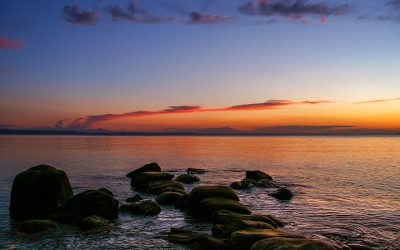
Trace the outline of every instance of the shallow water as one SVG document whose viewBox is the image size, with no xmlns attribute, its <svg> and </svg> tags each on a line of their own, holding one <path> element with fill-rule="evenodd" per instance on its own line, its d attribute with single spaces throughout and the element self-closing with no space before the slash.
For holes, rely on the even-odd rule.
<svg viewBox="0 0 400 250">
<path fill-rule="evenodd" d="M 165 171 L 180 175 L 188 167 L 204 168 L 209 171 L 201 177 L 199 185 L 212 184 L 229 184 L 244 177 L 244 170 L 259 169 L 265 171 L 294 191 L 295 197 L 289 202 L 281 203 L 266 195 L 269 190 L 256 188 L 249 192 L 239 192 L 240 200 L 254 212 L 271 214 L 287 223 L 283 230 L 336 244 L 349 243 L 360 243 L 379 249 L 400 249 L 400 137 L 182 137 L 104 137 L 62 136 L 0 136 L 0 248 L 13 249 L 158 249 L 178 249 L 183 247 L 169 243 L 166 239 L 166 233 L 172 227 L 184 227 L 201 231 L 210 231 L 210 224 L 199 222 L 178 210 L 166 206 L 158 216 L 148 217 L 121 215 L 110 232 L 83 234 L 72 227 L 61 227 L 56 231 L 49 234 L 26 236 L 15 233 L 8 216 L 9 195 L 13 179 L 16 174 L 32 166 L 44 163 L 52 165 L 66 172 L 76 193 L 89 189 L 109 188 L 121 202 L 133 194 L 126 173 L 146 163 L 157 161 Z M 191 189 L 195 185 L 187 185 L 187 190 Z"/>
</svg>

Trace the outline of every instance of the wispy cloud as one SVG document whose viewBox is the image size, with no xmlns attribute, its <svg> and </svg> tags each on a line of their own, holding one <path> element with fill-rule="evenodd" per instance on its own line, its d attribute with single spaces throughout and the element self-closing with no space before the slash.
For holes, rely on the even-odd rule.
<svg viewBox="0 0 400 250">
<path fill-rule="evenodd" d="M 90 116 L 77 118 L 73 120 L 60 120 L 55 123 L 54 127 L 60 129 L 60 128 L 75 129 L 86 129 L 92 126 L 97 123 L 102 122 L 124 118 L 136 118 L 156 115 L 177 114 L 185 113 L 206 112 L 216 112 L 239 111 L 264 110 L 268 110 L 293 105 L 313 105 L 326 103 L 330 103 L 330 101 L 323 100 L 313 101 L 299 101 L 299 102 L 287 100 L 269 100 L 265 102 L 235 105 L 223 108 L 203 108 L 200 106 L 170 106 L 165 109 L 156 111 L 136 111 L 119 114 L 113 114 L 91 115 Z"/>
<path fill-rule="evenodd" d="M 354 103 L 355 104 L 361 104 L 376 103 L 387 102 L 392 101 L 396 101 L 400 100 L 400 98 L 392 98 L 388 99 L 382 99 L 370 100 Z"/>
<path fill-rule="evenodd" d="M 94 24 L 98 22 L 100 18 L 100 14 L 98 11 L 92 10 L 81 10 L 79 6 L 75 5 L 68 5 L 64 6 L 63 11 L 62 11 L 64 19 L 68 22 L 79 25 L 87 25 Z"/>
<path fill-rule="evenodd" d="M 221 15 L 217 15 L 207 14 L 196 12 L 191 12 L 189 15 L 190 21 L 189 19 L 189 23 L 196 24 L 212 24 L 227 23 L 232 21 L 233 19 L 232 17 Z"/>
<path fill-rule="evenodd" d="M 4 37 L 0 37 L 0 49 L 10 49 L 12 50 L 17 49 L 23 47 L 25 43 L 21 40 L 17 40 L 11 39 Z"/>
</svg>

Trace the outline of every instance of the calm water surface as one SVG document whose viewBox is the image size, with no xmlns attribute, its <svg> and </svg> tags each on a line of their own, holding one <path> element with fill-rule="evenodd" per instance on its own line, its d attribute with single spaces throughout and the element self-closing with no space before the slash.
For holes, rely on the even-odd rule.
<svg viewBox="0 0 400 250">
<path fill-rule="evenodd" d="M 166 233 L 172 227 L 184 227 L 201 231 L 210 231 L 210 224 L 199 222 L 171 207 L 164 207 L 159 216 L 149 217 L 122 215 L 114 223 L 114 229 L 107 233 L 83 234 L 72 227 L 61 227 L 51 234 L 27 236 L 17 234 L 9 220 L 8 209 L 12 181 L 16 174 L 32 166 L 44 163 L 52 165 L 66 172 L 76 193 L 89 189 L 109 188 L 121 202 L 134 194 L 125 174 L 139 166 L 154 161 L 158 162 L 164 170 L 176 174 L 183 173 L 187 167 L 205 168 L 210 171 L 201 176 L 200 185 L 211 184 L 229 184 L 244 177 L 244 170 L 259 169 L 265 171 L 294 191 L 295 197 L 291 202 L 281 203 L 266 195 L 269 189 L 255 189 L 250 192 L 239 192 L 240 199 L 254 212 L 271 214 L 288 223 L 282 230 L 337 244 L 348 243 L 363 243 L 378 249 L 400 249 L 400 137 L 109 137 L 55 136 L 0 136 L 0 248 L 13 249 L 157 249 L 170 249 L 183 248 L 166 242 Z M 188 184 L 188 190 L 194 187 Z"/>
</svg>

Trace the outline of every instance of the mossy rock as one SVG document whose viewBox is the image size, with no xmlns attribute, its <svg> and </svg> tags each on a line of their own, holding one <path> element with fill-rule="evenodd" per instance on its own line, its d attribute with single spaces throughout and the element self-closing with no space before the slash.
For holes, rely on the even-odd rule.
<svg viewBox="0 0 400 250">
<path fill-rule="evenodd" d="M 132 178 L 137 175 L 141 173 L 148 172 L 161 172 L 161 168 L 157 163 L 153 162 L 145 165 L 139 168 L 134 170 L 127 174 L 127 177 Z"/>
<path fill-rule="evenodd" d="M 213 197 L 211 198 L 203 199 L 199 204 L 195 204 L 191 210 L 193 214 L 199 217 L 206 219 L 211 219 L 212 216 L 214 212 L 221 210 L 227 210 L 232 211 L 243 214 L 251 214 L 251 211 L 250 211 L 242 204 L 238 201 L 222 197 Z"/>
<path fill-rule="evenodd" d="M 165 205 L 173 205 L 177 204 L 178 200 L 183 196 L 184 196 L 184 194 L 177 192 L 165 192 L 157 196 L 155 200 L 157 201 L 157 203 Z"/>
<path fill-rule="evenodd" d="M 292 199 L 293 195 L 293 194 L 289 189 L 285 188 L 279 188 L 276 192 L 267 194 L 271 196 L 272 196 L 279 200 L 283 200 L 286 201 Z"/>
<path fill-rule="evenodd" d="M 325 243 L 319 241 L 306 239 L 293 238 L 277 237 L 265 239 L 258 241 L 252 245 L 251 250 L 334 250 L 338 248 L 336 248 Z"/>
<path fill-rule="evenodd" d="M 214 237 L 221 238 L 226 238 L 230 237 L 231 233 L 244 229 L 254 228 L 255 229 L 275 229 L 275 227 L 269 223 L 257 221 L 248 220 L 236 219 L 231 219 L 233 220 L 228 220 L 223 224 L 215 224 L 213 227 L 212 234 Z"/>
<path fill-rule="evenodd" d="M 188 173 L 186 174 L 202 174 L 206 173 L 206 170 L 198 168 L 188 168 L 186 172 Z"/>
<path fill-rule="evenodd" d="M 199 182 L 200 180 L 200 178 L 196 176 L 188 174 L 184 174 L 179 176 L 174 179 L 179 182 L 185 183 L 186 184 L 190 184 L 195 182 Z"/>
<path fill-rule="evenodd" d="M 80 225 L 81 230 L 85 231 L 92 230 L 97 230 L 107 228 L 109 227 L 109 222 L 108 220 L 103 218 L 96 215 L 92 215 L 84 218 L 81 220 Z"/>
<path fill-rule="evenodd" d="M 154 181 L 149 183 L 146 190 L 145 191 L 151 194 L 158 195 L 168 191 L 179 192 L 186 193 L 184 189 L 184 187 L 182 183 L 175 181 L 169 180 L 165 180 L 163 181 Z"/>
<path fill-rule="evenodd" d="M 17 231 L 29 234 L 33 234 L 43 232 L 49 230 L 55 229 L 58 226 L 56 222 L 48 220 L 28 220 L 30 221 L 26 221 L 19 225 L 19 226 L 17 229 Z"/>
<path fill-rule="evenodd" d="M 62 222 L 68 224 L 74 224 L 78 225 L 83 218 L 94 215 L 105 218 L 110 220 L 118 217 L 118 212 L 119 202 L 106 192 L 97 190 L 90 190 L 78 194 L 73 197 L 69 200 L 61 207 L 57 213 L 57 219 Z"/>
<path fill-rule="evenodd" d="M 264 172 L 259 170 L 254 170 L 252 171 L 246 171 L 246 179 L 249 179 L 257 181 L 260 180 L 265 179 L 272 180 L 272 177 Z"/>
<path fill-rule="evenodd" d="M 239 198 L 235 191 L 229 187 L 225 186 L 203 186 L 199 187 L 196 187 L 192 189 L 191 194 L 192 199 L 196 202 L 199 202 L 205 199 L 215 197 L 222 197 L 233 200 L 239 201 Z"/>
<path fill-rule="evenodd" d="M 72 189 L 67 176 L 65 172 L 48 165 L 38 165 L 18 174 L 14 179 L 11 192 L 9 212 L 10 211 L 10 218 L 17 220 L 42 219 L 50 218 L 59 207 L 72 197 L 73 194 Z"/>
<path fill-rule="evenodd" d="M 254 181 L 247 179 L 245 179 L 241 181 L 236 181 L 231 184 L 230 187 L 233 189 L 242 190 L 246 189 L 250 189 L 254 187 L 255 185 L 254 186 Z"/>
<path fill-rule="evenodd" d="M 269 224 L 276 228 L 281 227 L 285 224 L 282 222 L 270 215 L 263 215 L 255 214 L 247 215 L 234 212 L 226 210 L 219 210 L 221 211 L 216 211 L 213 215 L 212 220 L 214 224 L 225 224 L 230 221 L 239 219 L 242 220 L 249 220 L 259 222 L 264 222 Z"/>
<path fill-rule="evenodd" d="M 123 212 L 130 212 L 131 214 L 142 215 L 147 215 L 151 216 L 159 214 L 161 211 L 161 207 L 155 202 L 151 200 L 143 200 L 136 203 L 130 204 L 125 204 L 120 207 L 120 211 Z"/>
<path fill-rule="evenodd" d="M 137 190 L 144 191 L 148 188 L 150 182 L 161 181 L 166 181 L 171 180 L 174 176 L 168 173 L 158 172 L 145 172 L 134 176 L 131 180 L 131 185 L 137 189 Z"/>
</svg>

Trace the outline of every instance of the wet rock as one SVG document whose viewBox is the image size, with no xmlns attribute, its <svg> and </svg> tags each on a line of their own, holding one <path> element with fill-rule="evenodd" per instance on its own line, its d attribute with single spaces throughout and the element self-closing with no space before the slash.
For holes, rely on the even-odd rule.
<svg viewBox="0 0 400 250">
<path fill-rule="evenodd" d="M 212 234 L 214 237 L 221 238 L 226 238 L 230 237 L 231 233 L 237 231 L 244 229 L 254 228 L 255 229 L 274 229 L 275 227 L 269 223 L 257 221 L 248 220 L 236 219 L 231 219 L 233 220 L 228 220 L 223 224 L 215 224 L 212 229 Z"/>
<path fill-rule="evenodd" d="M 272 180 L 272 177 L 269 175 L 259 170 L 255 170 L 253 171 L 246 171 L 246 179 L 249 179 L 257 181 L 260 180 L 265 179 Z"/>
<path fill-rule="evenodd" d="M 290 200 L 293 196 L 292 192 L 289 189 L 285 188 L 279 188 L 276 192 L 267 194 L 276 198 L 276 199 L 283 200 Z"/>
<path fill-rule="evenodd" d="M 278 231 L 273 229 L 243 229 L 245 230 L 234 231 L 229 239 L 232 249 L 250 249 L 254 243 L 264 239 L 280 237 L 289 238 L 302 238 L 302 237 L 283 232 Z"/>
<path fill-rule="evenodd" d="M 161 181 L 166 181 L 171 180 L 174 176 L 170 174 L 166 173 L 158 172 L 145 172 L 134 176 L 131 180 L 131 185 L 136 189 L 142 191 L 146 191 L 150 183 L 150 182 Z"/>
<path fill-rule="evenodd" d="M 241 190 L 246 189 L 250 189 L 254 187 L 255 185 L 254 186 L 254 181 L 247 179 L 245 179 L 241 181 L 236 181 L 231 184 L 230 187 L 234 189 Z"/>
<path fill-rule="evenodd" d="M 179 192 L 186 193 L 184 189 L 184 187 L 182 183 L 170 180 L 165 180 L 167 181 L 158 181 L 150 182 L 148 185 L 146 192 L 150 193 L 151 194 L 158 195 L 168 191 Z"/>
<path fill-rule="evenodd" d="M 348 244 L 348 247 L 352 250 L 373 250 L 374 248 L 361 244 L 357 243 L 352 243 Z"/>
<path fill-rule="evenodd" d="M 57 213 L 57 219 L 62 222 L 68 224 L 79 224 L 82 219 L 92 215 L 96 215 L 110 220 L 118 217 L 118 201 L 106 192 L 97 190 L 90 190 L 78 194 L 74 196 L 70 199 L 61 207 Z"/>
<path fill-rule="evenodd" d="M 207 198 L 216 197 L 221 197 L 233 200 L 239 201 L 239 197 L 237 195 L 234 190 L 226 186 L 200 186 L 202 187 L 197 187 L 192 189 L 191 194 L 192 199 L 197 202 L 199 202 Z"/>
<path fill-rule="evenodd" d="M 190 194 L 185 194 L 179 198 L 175 204 L 175 208 L 178 209 L 185 210 L 189 210 L 192 206 L 192 204 L 193 202 Z"/>
<path fill-rule="evenodd" d="M 155 202 L 151 200 L 144 200 L 133 204 L 125 204 L 120 207 L 120 211 L 123 212 L 129 212 L 133 214 L 142 215 L 151 215 L 149 216 L 160 214 L 161 210 L 160 206 Z"/>
<path fill-rule="evenodd" d="M 190 248 L 195 249 L 201 249 L 216 250 L 227 249 L 225 245 L 223 240 L 217 239 L 203 233 L 196 232 L 180 229 L 171 228 L 171 230 L 168 234 L 168 240 L 172 242 L 190 246 Z"/>
<path fill-rule="evenodd" d="M 175 179 L 175 180 L 179 182 L 185 183 L 186 184 L 190 184 L 194 182 L 199 182 L 200 180 L 200 178 L 196 176 L 189 174 L 184 174 L 179 176 Z"/>
<path fill-rule="evenodd" d="M 226 210 L 221 210 L 214 213 L 212 218 L 212 222 L 215 224 L 225 224 L 230 221 L 239 219 L 242 220 L 249 220 L 259 222 L 264 222 L 269 224 L 276 228 L 278 227 L 282 227 L 284 225 L 282 222 L 270 215 L 262 215 L 256 214 L 246 215 Z"/>
<path fill-rule="evenodd" d="M 94 215 L 83 218 L 82 221 L 81 219 L 80 226 L 81 230 L 85 231 L 92 230 L 96 230 L 106 228 L 109 226 L 109 222 L 108 220 L 98 216 Z"/>
<path fill-rule="evenodd" d="M 106 193 L 112 196 L 114 196 L 114 194 L 109 190 L 105 188 L 101 188 L 97 191 L 101 191 Z"/>
<path fill-rule="evenodd" d="M 13 182 L 10 201 L 10 217 L 13 219 L 20 220 L 37 219 L 50 218 L 55 211 L 70 198 L 72 197 L 73 193 L 67 176 L 65 172 L 48 165 L 38 165 L 18 174 L 15 178 Z"/>
<path fill-rule="evenodd" d="M 157 163 L 153 162 L 145 165 L 139 168 L 134 170 L 127 174 L 127 177 L 132 178 L 137 175 L 141 173 L 148 172 L 161 172 L 161 168 Z"/>
<path fill-rule="evenodd" d="M 197 168 L 188 168 L 187 170 L 187 174 L 202 174 L 206 173 L 206 170 Z"/>
<path fill-rule="evenodd" d="M 133 203 L 139 201 L 143 199 L 139 194 L 136 194 L 135 196 L 127 198 L 126 201 L 129 202 Z"/>
<path fill-rule="evenodd" d="M 198 205 L 194 205 L 190 212 L 192 212 L 199 217 L 206 219 L 211 219 L 212 216 L 214 212 L 221 210 L 227 210 L 232 211 L 243 214 L 251 214 L 251 211 L 250 211 L 242 204 L 239 201 L 226 198 L 222 197 L 210 197 L 212 198 L 203 199 Z"/>
<path fill-rule="evenodd" d="M 26 233 L 29 234 L 33 234 L 57 228 L 57 223 L 54 222 L 49 220 L 30 220 L 24 222 L 19 226 L 17 230 L 20 232 Z"/>
<path fill-rule="evenodd" d="M 184 196 L 184 194 L 177 192 L 165 192 L 156 197 L 156 199 L 157 203 L 165 205 L 173 205 L 177 204 L 178 200 L 183 196 Z"/>
<path fill-rule="evenodd" d="M 258 241 L 252 245 L 251 250 L 276 250 L 280 249 L 301 250 L 335 250 L 336 248 L 322 242 L 313 240 L 296 238 L 276 237 L 265 239 Z"/>
</svg>

